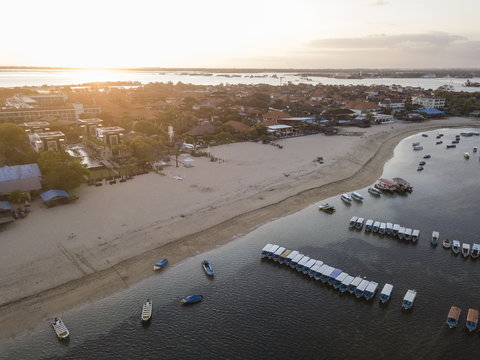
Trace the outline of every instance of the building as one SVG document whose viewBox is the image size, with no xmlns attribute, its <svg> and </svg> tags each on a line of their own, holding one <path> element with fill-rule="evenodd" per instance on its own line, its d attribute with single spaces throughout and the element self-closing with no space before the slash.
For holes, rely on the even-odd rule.
<svg viewBox="0 0 480 360">
<path fill-rule="evenodd" d="M 21 109 L 30 108 L 49 107 L 62 104 L 68 99 L 68 96 L 62 93 L 60 94 L 54 94 L 46 95 L 42 94 L 25 96 L 23 93 L 18 93 L 11 98 L 7 98 L 5 102 L 6 109 L 7 108 Z"/>
<path fill-rule="evenodd" d="M 384 109 L 401 110 L 403 110 L 405 107 L 405 100 L 398 100 L 394 99 L 390 100 L 391 99 L 386 99 L 382 101 L 380 101 L 378 105 Z"/>
<path fill-rule="evenodd" d="M 93 118 L 89 119 L 80 119 L 76 122 L 79 123 L 81 128 L 83 128 L 85 133 L 95 136 L 96 134 L 96 128 L 104 126 L 103 125 L 103 120 L 98 118 Z"/>
<path fill-rule="evenodd" d="M 38 190 L 42 188 L 40 181 L 42 176 L 38 166 L 38 164 L 25 164 L 27 165 L 7 166 L 0 168 L 0 195 L 7 195 L 10 191 L 18 189 L 27 192 Z"/>
<path fill-rule="evenodd" d="M 61 149 L 66 143 L 66 138 L 64 133 L 60 131 L 51 131 L 49 132 L 37 132 L 29 135 L 30 143 L 30 147 L 37 152 L 50 150 L 57 151 Z"/>
<path fill-rule="evenodd" d="M 19 124 L 19 128 L 20 127 L 24 129 L 26 133 L 42 133 L 48 131 L 50 126 L 48 122 L 44 121 L 34 121 L 27 123 Z"/>
<path fill-rule="evenodd" d="M 105 145 L 118 145 L 120 142 L 120 138 L 125 130 L 126 129 L 116 126 L 112 126 L 114 127 L 109 127 L 95 128 L 95 137 L 99 140 L 105 143 Z"/>
<path fill-rule="evenodd" d="M 420 105 L 426 109 L 431 108 L 436 108 L 434 109 L 443 108 L 445 105 L 445 99 L 441 97 L 440 97 L 420 95 L 418 96 L 412 96 L 412 104 L 415 105 Z"/>
<path fill-rule="evenodd" d="M 5 122 L 23 123 L 33 121 L 37 121 L 46 116 L 52 116 L 61 120 L 74 121 L 80 120 L 79 119 L 80 114 L 84 114 L 90 117 L 95 117 L 99 115 L 101 111 L 101 107 L 85 107 L 81 104 L 73 104 L 68 106 L 53 108 L 32 108 L 10 109 L 0 109 L 0 123 Z"/>
</svg>

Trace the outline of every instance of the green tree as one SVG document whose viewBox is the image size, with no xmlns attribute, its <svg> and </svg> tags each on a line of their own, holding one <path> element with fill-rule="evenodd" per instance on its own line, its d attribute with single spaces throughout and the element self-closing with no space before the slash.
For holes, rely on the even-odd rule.
<svg viewBox="0 0 480 360">
<path fill-rule="evenodd" d="M 65 165 L 69 161 L 74 159 L 67 152 L 63 151 L 56 152 L 56 151 L 49 150 L 41 153 L 40 157 L 37 161 L 39 168 L 41 172 L 44 176 L 48 174 L 51 170 L 55 169 L 59 165 Z"/>
<path fill-rule="evenodd" d="M 24 191 L 20 189 L 16 189 L 11 191 L 10 191 L 7 196 L 7 199 L 12 202 L 19 203 L 19 204 L 27 200 L 28 200 L 28 195 L 24 193 Z"/>
<path fill-rule="evenodd" d="M 375 119 L 374 114 L 372 113 L 367 113 L 365 116 L 366 120 L 370 122 L 371 123 L 373 123 Z"/>
<path fill-rule="evenodd" d="M 15 124 L 11 123 L 2 123 L 0 126 L 0 142 L 4 144 L 6 148 L 12 148 L 17 147 L 26 150 L 29 148 L 29 139 L 27 134 L 22 128 Z"/>
<path fill-rule="evenodd" d="M 59 164 L 55 167 L 49 171 L 48 175 L 44 177 L 44 182 L 49 188 L 54 189 L 58 189 L 62 190 L 69 191 L 80 186 L 80 185 L 90 173 L 85 164 L 81 164 L 80 160 L 76 159 L 65 164 Z"/>
<path fill-rule="evenodd" d="M 186 136 L 185 141 L 186 143 L 190 144 L 194 144 L 195 141 L 193 137 L 191 136 Z"/>
<path fill-rule="evenodd" d="M 158 133 L 158 129 L 156 125 L 148 121 L 139 121 L 133 125 L 133 131 L 142 133 L 148 135 L 153 135 Z"/>
<path fill-rule="evenodd" d="M 135 157 L 140 161 L 145 161 L 150 157 L 148 156 L 154 152 L 154 147 L 146 142 L 144 138 L 141 136 L 136 136 L 132 141 L 129 146 L 133 151 Z"/>
</svg>

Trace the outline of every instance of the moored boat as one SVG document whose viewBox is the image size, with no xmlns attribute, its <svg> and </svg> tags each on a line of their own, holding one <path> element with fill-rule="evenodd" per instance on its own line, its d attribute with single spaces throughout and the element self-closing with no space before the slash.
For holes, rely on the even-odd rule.
<svg viewBox="0 0 480 360">
<path fill-rule="evenodd" d="M 422 134 L 422 137 L 428 137 L 428 134 Z"/>
<path fill-rule="evenodd" d="M 460 242 L 457 240 L 453 240 L 452 243 L 451 250 L 456 254 L 458 254 L 460 252 L 461 246 Z"/>
<path fill-rule="evenodd" d="M 350 220 L 349 222 L 349 226 L 353 228 L 353 226 L 354 228 L 358 219 L 358 217 L 357 216 L 353 216 Z"/>
<path fill-rule="evenodd" d="M 386 233 L 388 234 L 392 234 L 393 230 L 393 224 L 391 222 L 387 222 L 386 225 Z"/>
<path fill-rule="evenodd" d="M 464 243 L 462 245 L 462 254 L 464 257 L 468 257 L 470 253 L 470 244 Z"/>
<path fill-rule="evenodd" d="M 393 285 L 386 283 L 383 288 L 381 292 L 380 299 L 382 302 L 383 303 L 384 303 L 390 299 L 393 288 Z"/>
<path fill-rule="evenodd" d="M 467 317 L 466 327 L 467 327 L 469 331 L 473 331 L 477 328 L 478 322 L 478 314 L 479 314 L 478 310 L 473 309 L 469 309 Z"/>
<path fill-rule="evenodd" d="M 478 150 L 477 146 L 474 146 L 473 148 L 473 152 L 477 152 L 477 148 Z"/>
<path fill-rule="evenodd" d="M 375 221 L 372 227 L 372 232 L 378 232 L 380 227 L 380 223 L 381 225 L 380 221 Z"/>
<path fill-rule="evenodd" d="M 373 187 L 369 187 L 371 188 L 368 188 L 368 192 L 374 195 L 381 196 L 381 191 Z"/>
<path fill-rule="evenodd" d="M 418 241 L 419 237 L 420 231 L 416 229 L 415 228 L 412 232 L 411 240 L 414 242 Z"/>
<path fill-rule="evenodd" d="M 65 325 L 61 319 L 56 317 L 51 323 L 54 330 L 56 334 L 59 339 L 65 339 L 69 336 L 69 332 Z"/>
<path fill-rule="evenodd" d="M 433 230 L 432 235 L 430 240 L 432 245 L 436 245 L 438 244 L 439 236 L 439 232 L 435 231 L 434 232 Z"/>
<path fill-rule="evenodd" d="M 397 177 L 392 179 L 399 187 L 410 193 L 412 192 L 413 188 L 407 181 L 401 178 Z"/>
<path fill-rule="evenodd" d="M 329 271 L 330 274 L 334 269 L 334 268 L 326 264 L 323 264 L 316 272 L 314 276 L 315 280 L 320 280 L 324 273 L 328 271 Z"/>
<path fill-rule="evenodd" d="M 468 159 L 470 158 L 470 154 L 467 152 L 465 152 L 464 155 L 465 158 Z"/>
<path fill-rule="evenodd" d="M 352 280 L 348 287 L 348 291 L 353 294 L 357 288 L 357 287 L 363 280 L 363 278 L 359 276 L 356 277 L 356 278 Z"/>
<path fill-rule="evenodd" d="M 285 259 L 285 263 L 286 265 L 290 265 L 293 258 L 295 258 L 298 254 L 299 256 L 299 251 L 295 251 L 297 250 L 293 251 L 289 254 L 287 256 Z M 281 259 L 280 260 L 281 262 Z"/>
<path fill-rule="evenodd" d="M 153 268 L 154 270 L 158 270 L 164 267 L 168 262 L 169 261 L 165 258 L 161 260 L 155 264 Z"/>
<path fill-rule="evenodd" d="M 286 248 L 284 247 L 280 247 L 274 252 L 273 257 L 273 259 L 275 262 L 279 260 L 280 256 L 286 251 Z"/>
<path fill-rule="evenodd" d="M 328 204 L 322 204 L 319 206 L 319 210 L 321 210 L 329 214 L 332 214 L 337 211 L 336 210 L 334 206 L 327 203 Z"/>
<path fill-rule="evenodd" d="M 413 305 L 413 303 L 415 299 L 417 294 L 415 290 L 408 290 L 405 296 L 404 297 L 402 305 L 404 309 L 410 309 Z"/>
<path fill-rule="evenodd" d="M 355 226 L 357 229 L 361 229 L 363 227 L 364 223 L 364 218 L 358 218 L 358 220 L 356 222 Z"/>
<path fill-rule="evenodd" d="M 296 267 L 298 263 L 304 256 L 304 254 L 300 254 L 300 253 L 292 259 L 290 263 L 290 267 L 295 268 L 296 268 Z"/>
<path fill-rule="evenodd" d="M 426 162 L 425 161 L 421 161 L 420 163 L 419 161 L 419 166 L 422 166 L 426 164 Z"/>
<path fill-rule="evenodd" d="M 394 224 L 392 230 L 392 234 L 395 236 L 397 236 L 400 228 L 400 225 L 398 224 Z"/>
<path fill-rule="evenodd" d="M 453 306 L 452 306 L 449 312 L 447 319 L 447 324 L 452 328 L 458 325 L 459 318 L 461 313 L 461 309 L 457 307 Z"/>
<path fill-rule="evenodd" d="M 266 244 L 262 250 L 261 254 L 262 258 L 265 258 L 269 252 L 270 250 L 274 245 L 272 244 L 267 244 L 267 246 Z"/>
<path fill-rule="evenodd" d="M 413 147 L 416 146 L 420 145 L 420 142 L 416 141 L 418 142 L 413 142 L 412 145 Z"/>
<path fill-rule="evenodd" d="M 423 146 L 417 145 L 419 146 L 415 146 L 414 145 L 413 150 L 423 150 Z"/>
<path fill-rule="evenodd" d="M 446 148 L 454 148 L 457 146 L 454 144 L 449 144 L 451 145 L 446 145 Z"/>
<path fill-rule="evenodd" d="M 351 197 L 355 200 L 359 201 L 363 201 L 364 199 L 362 195 L 356 192 L 352 192 Z"/>
<path fill-rule="evenodd" d="M 405 231 L 404 235 L 404 239 L 410 241 L 408 240 L 412 240 L 412 229 L 410 228 L 406 228 Z"/>
<path fill-rule="evenodd" d="M 309 256 L 305 256 L 300 259 L 295 267 L 297 271 L 301 272 L 303 268 L 306 264 L 311 258 Z"/>
<path fill-rule="evenodd" d="M 417 171 L 423 171 L 424 169 L 424 167 L 422 166 L 418 166 L 417 169 Z"/>
<path fill-rule="evenodd" d="M 317 260 L 315 264 L 311 267 L 308 273 L 309 276 L 312 277 L 314 276 L 324 263 L 323 261 Z"/>
<path fill-rule="evenodd" d="M 341 196 L 341 200 L 348 204 L 351 204 L 353 201 L 352 197 L 350 195 L 346 194 L 342 194 Z"/>
<path fill-rule="evenodd" d="M 150 320 L 152 315 L 152 302 L 150 299 L 146 299 L 148 300 L 143 302 L 141 320 L 144 322 L 146 322 Z"/>
<path fill-rule="evenodd" d="M 381 221 L 379 228 L 379 234 L 380 234 L 384 235 L 386 232 L 386 223 L 382 222 Z"/>
<path fill-rule="evenodd" d="M 267 258 L 270 259 L 272 259 L 274 255 L 274 253 L 281 247 L 277 245 L 273 245 L 269 250 L 268 255 L 267 253 Z"/>
<path fill-rule="evenodd" d="M 459 140 L 454 140 L 453 139 L 452 144 L 458 144 L 459 142 Z"/>
<path fill-rule="evenodd" d="M 285 263 L 286 260 L 289 254 L 290 255 L 292 252 L 292 250 L 287 250 L 279 257 L 278 262 L 281 264 Z"/>
<path fill-rule="evenodd" d="M 338 276 L 339 276 L 344 272 L 340 269 L 336 268 L 329 276 L 327 280 L 327 281 L 329 285 L 333 285 L 335 282 Z"/>
<path fill-rule="evenodd" d="M 388 191 L 393 193 L 396 192 L 402 192 L 405 190 L 395 182 L 384 178 L 381 178 L 377 181 L 379 181 L 379 185 L 383 185 L 386 189 Z"/>
<path fill-rule="evenodd" d="M 373 226 L 374 221 L 372 219 L 368 219 L 365 224 L 365 228 L 364 228 L 366 232 L 371 231 Z"/>
<path fill-rule="evenodd" d="M 451 240 L 447 239 L 444 239 L 442 245 L 443 243 L 443 247 L 447 249 L 451 248 L 452 244 Z"/>
<path fill-rule="evenodd" d="M 400 239 L 404 239 L 405 233 L 406 228 L 404 227 L 400 227 L 398 233 L 398 238 Z"/>
<path fill-rule="evenodd" d="M 343 292 L 347 291 L 349 286 L 355 278 L 353 276 L 349 275 L 342 281 L 342 282 L 339 287 L 339 289 L 342 293 Z"/>
<path fill-rule="evenodd" d="M 341 286 L 342 282 L 349 276 L 348 273 L 344 272 L 341 273 L 341 274 L 337 276 L 333 283 L 333 287 L 337 289 Z"/>
<path fill-rule="evenodd" d="M 316 276 L 315 278 L 316 280 L 320 280 L 325 283 L 333 272 L 337 269 L 335 268 L 331 266 L 330 266 L 321 271 L 321 275 L 319 279 Z"/>
<path fill-rule="evenodd" d="M 376 291 L 378 287 L 378 283 L 372 281 L 372 282 L 369 283 L 365 291 L 364 297 L 368 300 L 372 299 L 375 295 Z"/>
<path fill-rule="evenodd" d="M 431 155 L 425 155 L 422 157 L 426 159 L 431 158 Z"/>
<path fill-rule="evenodd" d="M 203 268 L 207 275 L 212 276 L 214 275 L 214 271 L 209 261 L 207 260 L 205 260 L 201 263 Z M 285 249 L 284 247 L 283 249 Z"/>
<path fill-rule="evenodd" d="M 362 297 L 365 293 L 366 289 L 370 283 L 370 281 L 364 279 L 357 287 L 355 291 L 355 296 L 358 298 Z"/>
<path fill-rule="evenodd" d="M 477 258 L 480 254 L 480 245 L 475 243 L 472 245 L 472 249 L 470 254 L 472 258 Z"/>
<path fill-rule="evenodd" d="M 303 267 L 301 270 L 303 274 L 307 274 L 314 265 L 316 264 L 317 260 L 313 259 L 310 259 Z"/>
<path fill-rule="evenodd" d="M 184 304 L 189 304 L 201 301 L 202 299 L 203 301 L 203 296 L 200 294 L 196 294 L 194 295 L 188 296 L 181 300 L 181 303 Z"/>
<path fill-rule="evenodd" d="M 437 140 L 436 145 L 443 144 L 443 141 L 438 141 Z"/>
</svg>

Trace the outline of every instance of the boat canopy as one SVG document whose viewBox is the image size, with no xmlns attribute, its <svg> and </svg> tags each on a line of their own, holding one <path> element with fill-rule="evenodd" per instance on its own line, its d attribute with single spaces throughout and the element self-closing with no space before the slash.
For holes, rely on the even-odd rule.
<svg viewBox="0 0 480 360">
<path fill-rule="evenodd" d="M 352 286 L 358 287 L 357 286 L 364 280 L 361 277 L 357 277 L 349 284 Z"/>
<path fill-rule="evenodd" d="M 432 232 L 432 237 L 437 238 L 438 240 L 439 236 L 439 232 L 435 231 Z"/>
<path fill-rule="evenodd" d="M 341 269 L 337 269 L 337 268 L 333 270 L 329 276 L 330 278 L 335 279 L 343 272 Z"/>
<path fill-rule="evenodd" d="M 329 265 L 325 264 L 324 264 L 317 270 L 317 274 L 318 273 L 322 275 L 323 275 L 323 273 L 326 269 L 330 267 Z"/>
<path fill-rule="evenodd" d="M 386 224 L 386 228 L 391 230 L 392 228 L 393 230 L 393 224 L 391 222 L 387 222 Z"/>
<path fill-rule="evenodd" d="M 467 317 L 467 321 L 470 322 L 477 323 L 478 321 L 478 314 L 479 314 L 478 310 L 473 309 L 469 309 L 468 315 Z"/>
<path fill-rule="evenodd" d="M 304 256 L 303 254 L 299 254 L 292 259 L 292 263 L 298 263 Z"/>
<path fill-rule="evenodd" d="M 331 266 L 327 266 L 329 267 L 323 270 L 325 271 L 321 272 L 322 276 L 330 276 L 330 275 L 335 269 L 335 268 Z"/>
<path fill-rule="evenodd" d="M 420 232 L 420 231 L 415 229 L 415 230 L 412 231 L 412 236 L 414 236 L 418 237 Z"/>
<path fill-rule="evenodd" d="M 462 249 L 466 250 L 470 250 L 470 245 L 466 243 L 463 243 L 462 245 Z"/>
<path fill-rule="evenodd" d="M 291 260 L 292 259 L 296 257 L 299 253 L 299 251 L 295 251 L 297 250 L 293 251 L 289 254 L 288 254 L 286 258 Z"/>
<path fill-rule="evenodd" d="M 394 224 L 393 227 L 394 232 L 395 231 L 399 231 L 400 227 L 400 225 L 398 224 Z"/>
<path fill-rule="evenodd" d="M 457 240 L 453 240 L 452 242 L 452 246 L 455 247 L 461 248 L 460 247 L 460 242 Z"/>
<path fill-rule="evenodd" d="M 392 179 L 395 183 L 400 184 L 398 185 L 410 186 L 410 184 L 405 180 L 401 178 L 397 177 Z"/>
<path fill-rule="evenodd" d="M 316 272 L 320 269 L 321 265 L 315 265 L 310 268 L 310 272 L 314 273 L 315 272 Z"/>
<path fill-rule="evenodd" d="M 416 296 L 416 292 L 413 290 L 408 290 L 404 298 L 404 301 L 407 301 L 413 303 L 414 300 Z"/>
<path fill-rule="evenodd" d="M 363 224 L 365 220 L 364 219 L 364 218 L 358 218 L 357 222 L 355 223 L 360 224 L 364 225 Z"/>
<path fill-rule="evenodd" d="M 268 250 L 274 246 L 275 245 L 271 244 L 267 244 L 262 250 L 263 251 L 270 251 Z"/>
<path fill-rule="evenodd" d="M 310 269 L 316 262 L 316 260 L 315 259 L 311 259 L 303 266 L 306 268 Z"/>
<path fill-rule="evenodd" d="M 393 285 L 386 283 L 383 288 L 381 292 L 381 295 L 385 295 L 390 296 L 393 289 Z"/>
<path fill-rule="evenodd" d="M 393 181 L 386 179 L 383 178 L 379 179 L 379 182 L 384 183 L 386 185 L 394 187 L 397 187 L 397 184 Z"/>
<path fill-rule="evenodd" d="M 363 279 L 365 280 L 361 280 L 363 281 L 358 285 L 356 290 L 360 292 L 361 290 L 361 292 L 365 291 L 370 282 L 370 281 Z"/>
<path fill-rule="evenodd" d="M 269 254 L 271 253 L 275 253 L 277 250 L 278 249 L 281 247 L 277 245 L 273 245 L 268 252 Z"/>
<path fill-rule="evenodd" d="M 373 224 L 373 220 L 372 219 L 368 219 L 365 224 L 367 226 L 372 226 Z"/>
<path fill-rule="evenodd" d="M 379 228 L 385 230 L 386 228 L 386 223 L 382 222 L 382 224 L 381 222 Z"/>
<path fill-rule="evenodd" d="M 453 306 L 452 306 L 449 312 L 448 317 L 449 318 L 456 320 L 458 320 L 461 312 L 461 309 L 457 307 Z"/>
<path fill-rule="evenodd" d="M 291 252 L 292 254 L 292 250 L 285 250 L 281 255 L 280 257 L 282 258 L 286 258 Z"/>
<path fill-rule="evenodd" d="M 480 251 L 480 245 L 475 243 L 472 245 L 472 250 L 475 250 Z"/>
<path fill-rule="evenodd" d="M 354 277 L 350 275 L 349 275 L 342 281 L 341 285 L 346 286 L 350 285 L 354 279 Z"/>
<path fill-rule="evenodd" d="M 348 273 L 343 272 L 340 274 L 335 278 L 337 282 L 342 282 L 348 277 Z M 353 281 L 353 276 L 352 279 Z"/>
<path fill-rule="evenodd" d="M 364 290 L 368 293 L 374 293 L 376 290 L 378 286 L 378 283 L 371 281 L 373 282 L 370 282 L 366 288 L 366 290 Z"/>
<path fill-rule="evenodd" d="M 278 255 L 279 256 L 283 254 L 283 252 L 287 249 L 284 247 L 279 247 L 274 253 L 274 255 Z"/>
<path fill-rule="evenodd" d="M 350 220 L 350 224 L 351 224 L 354 223 L 352 224 L 356 223 L 357 219 L 358 221 L 358 217 L 357 216 L 353 216 Z"/>
<path fill-rule="evenodd" d="M 380 222 L 379 221 L 375 221 L 373 225 L 375 227 L 380 227 Z"/>
<path fill-rule="evenodd" d="M 307 256 L 303 256 L 305 257 L 301 258 L 301 260 L 299 260 L 297 264 L 298 266 L 302 266 L 303 267 L 310 259 L 311 258 Z"/>
</svg>

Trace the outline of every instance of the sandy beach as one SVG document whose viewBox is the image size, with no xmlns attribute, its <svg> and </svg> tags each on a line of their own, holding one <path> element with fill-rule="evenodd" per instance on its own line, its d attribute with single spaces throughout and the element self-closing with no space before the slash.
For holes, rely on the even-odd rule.
<svg viewBox="0 0 480 360">
<path fill-rule="evenodd" d="M 31 212 L 27 218 L 8 224 L 0 234 L 0 266 L 2 277 L 0 283 L 0 340 L 11 338 L 27 330 L 32 330 L 78 304 L 95 301 L 154 274 L 153 264 L 166 256 L 171 264 L 223 244 L 252 230 L 273 219 L 290 214 L 329 197 L 371 185 L 381 176 L 385 162 L 392 157 L 395 146 L 404 138 L 422 131 L 452 127 L 477 127 L 480 123 L 470 118 L 455 117 L 443 120 L 434 120 L 416 124 L 399 123 L 378 125 L 366 129 L 354 128 L 343 128 L 339 131 L 346 136 L 326 136 L 322 134 L 278 140 L 283 148 L 249 142 L 212 147 L 210 151 L 223 161 L 214 163 L 204 157 L 194 159 L 189 167 L 184 166 L 185 157 L 179 156 L 179 167 L 171 166 L 165 168 L 166 177 L 155 173 L 138 176 L 126 182 L 98 187 L 83 185 L 70 193 L 80 196 L 76 203 L 46 209 L 38 198 L 31 205 Z M 324 157 L 323 165 L 316 161 L 317 157 Z M 183 178 L 178 181 L 173 175 Z"/>
</svg>

